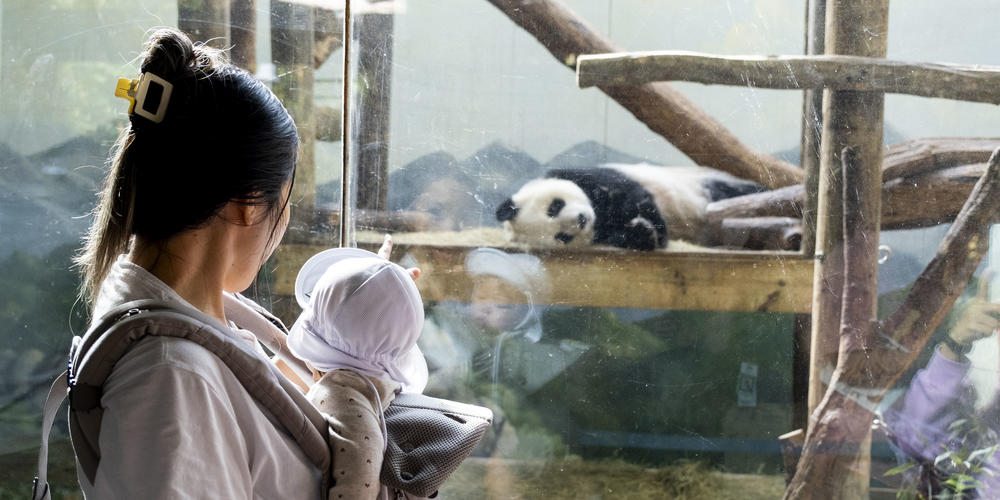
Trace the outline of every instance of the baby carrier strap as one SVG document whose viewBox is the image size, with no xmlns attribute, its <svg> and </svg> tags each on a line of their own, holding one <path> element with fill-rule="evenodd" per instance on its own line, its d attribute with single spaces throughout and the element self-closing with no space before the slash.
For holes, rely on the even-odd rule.
<svg viewBox="0 0 1000 500">
<path fill-rule="evenodd" d="M 257 335 L 260 342 L 272 352 L 274 356 L 283 361 L 303 380 L 312 380 L 312 373 L 304 362 L 293 355 L 287 347 L 287 339 L 288 329 L 281 320 L 253 301 L 238 293 L 224 293 L 224 309 L 226 318 L 242 328 L 253 332 Z"/>
<path fill-rule="evenodd" d="M 103 385 L 118 361 L 140 340 L 148 336 L 167 336 L 196 342 L 217 356 L 232 372 L 251 396 L 271 413 L 279 425 L 295 440 L 306 456 L 323 474 L 324 490 L 331 458 L 327 443 L 328 428 L 324 418 L 308 401 L 302 393 L 270 363 L 266 363 L 239 343 L 244 341 L 225 334 L 220 322 L 197 310 L 153 300 L 140 300 L 118 306 L 106 314 L 81 338 L 75 336 L 71 350 L 69 369 L 65 379 L 70 399 L 69 421 L 72 443 L 81 469 L 93 484 L 100 458 L 99 435 L 103 410 L 100 405 Z M 48 498 L 45 470 L 47 466 L 47 440 L 54 414 L 65 395 L 65 390 L 57 379 L 48 399 L 59 398 L 56 402 L 47 401 L 42 433 L 42 447 L 39 458 L 39 470 L 33 499 Z"/>
</svg>

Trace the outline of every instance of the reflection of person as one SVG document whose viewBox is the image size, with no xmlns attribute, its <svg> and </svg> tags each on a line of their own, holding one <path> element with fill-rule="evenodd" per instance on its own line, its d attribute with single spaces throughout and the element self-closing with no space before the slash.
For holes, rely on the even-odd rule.
<svg viewBox="0 0 1000 500">
<path fill-rule="evenodd" d="M 269 362 L 254 333 L 228 323 L 224 309 L 224 293 L 246 290 L 285 232 L 289 216 L 288 205 L 298 145 L 295 123 L 272 92 L 252 75 L 223 61 L 221 53 L 204 46 L 196 46 L 181 32 L 166 29 L 153 32 L 142 55 L 140 83 L 173 89 L 153 102 L 151 95 L 127 94 L 138 101 L 129 115 L 131 123 L 118 141 L 81 258 L 85 297 L 91 304 L 95 320 L 116 306 L 138 299 L 160 299 L 181 308 L 195 308 L 231 327 L 233 341 L 258 357 L 263 365 Z M 194 342 L 163 336 L 142 338 L 115 366 L 103 387 L 99 464 L 92 482 L 82 473 L 79 481 L 87 498 L 198 498 L 209 494 L 235 498 L 319 498 L 322 472 L 312 464 L 289 434 L 278 428 L 222 360 Z M 138 115 L 142 109 L 160 122 Z"/>
<path fill-rule="evenodd" d="M 316 382 L 309 391 L 308 397 L 331 423 L 330 445 L 336 452 L 332 473 L 336 481 L 329 491 L 328 498 L 376 498 L 386 439 L 382 411 L 394 398 L 397 391 L 422 393 L 428 378 L 427 365 L 416 343 L 424 321 L 423 306 L 418 290 L 405 269 L 370 252 L 352 248 L 338 248 L 321 252 L 308 260 L 299 273 L 296 282 L 296 298 L 304 310 L 289 333 L 288 345 L 293 354 L 307 362 L 313 371 Z"/>
<path fill-rule="evenodd" d="M 947 451 L 964 447 L 971 450 L 988 448 L 997 444 L 996 434 L 1000 429 L 1000 394 L 995 394 L 990 402 L 981 410 L 975 410 L 975 391 L 968 378 L 971 364 L 966 355 L 971 349 L 973 342 L 991 335 L 1000 325 L 1000 305 L 985 301 L 986 280 L 982 280 L 979 296 L 968 304 L 942 342 L 937 346 L 929 362 L 913 378 L 905 395 L 885 413 L 885 420 L 892 432 L 896 445 L 910 457 L 923 463 L 936 465 L 935 458 Z M 1000 458 L 993 455 L 982 457 L 990 473 L 980 474 L 979 497 L 994 498 L 1000 495 Z"/>
<path fill-rule="evenodd" d="M 488 347 L 480 352 L 476 360 L 480 363 L 488 360 L 493 399 L 497 399 L 498 387 L 502 385 L 525 394 L 530 394 L 560 373 L 583 352 L 585 346 L 543 342 L 541 304 L 547 301 L 550 286 L 547 273 L 539 258 L 529 254 L 512 254 L 489 248 L 478 248 L 466 256 L 466 271 L 475 279 L 469 306 L 470 318 L 495 336 Z"/>
<path fill-rule="evenodd" d="M 539 258 L 528 254 L 511 254 L 492 248 L 480 248 L 470 252 L 466 257 L 466 271 L 475 280 L 470 299 L 470 314 L 476 322 L 501 332 L 517 334 L 532 342 L 537 342 L 541 337 L 540 315 L 535 305 L 539 298 L 544 300 L 550 290 L 546 271 Z"/>
</svg>

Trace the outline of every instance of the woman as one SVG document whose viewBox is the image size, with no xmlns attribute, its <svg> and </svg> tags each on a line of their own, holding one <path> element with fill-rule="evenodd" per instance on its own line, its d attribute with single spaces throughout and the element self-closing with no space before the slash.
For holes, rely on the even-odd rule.
<svg viewBox="0 0 1000 500">
<path fill-rule="evenodd" d="M 197 309 L 232 327 L 232 333 L 258 353 L 262 364 L 269 362 L 253 334 L 228 322 L 223 307 L 224 293 L 246 290 L 283 235 L 289 220 L 288 206 L 299 140 L 291 117 L 270 90 L 247 73 L 224 61 L 220 52 L 194 44 L 177 30 L 163 29 L 152 34 L 142 56 L 141 72 L 149 88 L 143 97 L 142 84 L 119 92 L 135 99 L 128 128 L 117 143 L 92 226 L 79 260 L 83 275 L 83 292 L 95 319 L 118 304 L 150 297 Z M 89 498 L 169 499 L 190 498 L 321 498 L 321 474 L 286 433 L 279 429 L 219 359 L 194 342 L 164 337 L 143 338 L 121 359 L 105 383 L 101 404 L 104 410 L 100 435 L 101 462 L 92 482 L 80 474 L 81 487 Z"/>
<path fill-rule="evenodd" d="M 972 366 L 967 356 L 974 342 L 991 336 L 1000 325 L 1000 304 L 987 301 L 989 280 L 981 278 L 978 296 L 963 306 L 962 312 L 935 350 L 927 365 L 916 373 L 904 395 L 885 412 L 885 421 L 892 434 L 893 441 L 909 458 L 922 464 L 921 478 L 913 478 L 920 492 L 945 488 L 953 492 L 976 493 L 977 498 L 1000 498 L 1000 457 L 992 451 L 971 454 L 967 463 L 955 465 L 951 460 L 936 460 L 950 451 L 969 450 L 989 450 L 998 444 L 997 433 L 1000 429 L 1000 393 L 994 394 L 984 408 L 976 409 L 976 392 L 969 378 Z M 964 481 L 947 482 L 961 475 L 968 476 Z"/>
</svg>

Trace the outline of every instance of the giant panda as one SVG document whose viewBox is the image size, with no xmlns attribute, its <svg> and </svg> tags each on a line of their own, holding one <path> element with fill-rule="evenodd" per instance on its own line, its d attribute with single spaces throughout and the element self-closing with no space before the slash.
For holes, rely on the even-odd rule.
<svg viewBox="0 0 1000 500">
<path fill-rule="evenodd" d="M 639 250 L 650 250 L 667 247 L 668 238 L 685 240 L 700 245 L 710 245 L 714 243 L 705 218 L 705 209 L 710 202 L 766 190 L 763 186 L 711 168 L 697 166 L 667 167 L 644 164 L 605 164 L 595 167 L 552 169 L 544 177 L 529 181 L 496 208 L 496 218 L 502 222 L 508 241 L 538 246 L 557 246 L 578 247 L 596 244 Z"/>
</svg>

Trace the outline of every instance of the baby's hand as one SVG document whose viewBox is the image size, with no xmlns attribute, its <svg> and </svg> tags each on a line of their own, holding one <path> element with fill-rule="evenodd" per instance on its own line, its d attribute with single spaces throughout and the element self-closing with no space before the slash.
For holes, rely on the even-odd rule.
<svg viewBox="0 0 1000 500">
<path fill-rule="evenodd" d="M 385 234 L 384 240 L 377 253 L 377 255 L 387 260 L 391 260 L 390 257 L 393 245 L 391 234 Z M 419 268 L 408 268 L 407 270 L 411 278 L 415 280 L 419 277 L 421 272 Z"/>
</svg>

